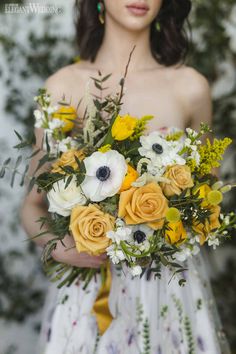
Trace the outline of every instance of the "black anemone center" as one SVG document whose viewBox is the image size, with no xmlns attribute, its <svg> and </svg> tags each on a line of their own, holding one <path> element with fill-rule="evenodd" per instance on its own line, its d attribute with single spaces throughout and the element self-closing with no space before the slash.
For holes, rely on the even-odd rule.
<svg viewBox="0 0 236 354">
<path fill-rule="evenodd" d="M 146 238 L 146 234 L 142 231 L 139 230 L 135 231 L 133 236 L 135 241 L 139 242 L 137 243 L 142 243 Z"/>
<path fill-rule="evenodd" d="M 157 143 L 156 143 L 152 145 L 152 148 L 154 152 L 158 154 L 162 154 L 163 153 L 163 149 L 162 145 L 161 145 Z"/>
<path fill-rule="evenodd" d="M 101 181 L 106 181 L 109 177 L 111 172 L 109 167 L 105 166 L 102 166 L 98 168 L 96 172 L 96 177 Z"/>
</svg>

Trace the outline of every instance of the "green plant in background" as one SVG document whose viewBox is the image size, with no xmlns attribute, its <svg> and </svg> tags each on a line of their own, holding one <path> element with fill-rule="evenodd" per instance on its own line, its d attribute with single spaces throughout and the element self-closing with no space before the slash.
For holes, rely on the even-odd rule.
<svg viewBox="0 0 236 354">
<path fill-rule="evenodd" d="M 189 59 L 190 64 L 206 76 L 212 86 L 222 75 L 222 64 L 226 61 L 232 66 L 234 74 L 234 82 L 231 89 L 213 101 L 213 110 L 214 116 L 213 127 L 216 134 L 221 137 L 226 136 L 230 137 L 233 141 L 228 158 L 230 158 L 230 171 L 226 166 L 224 172 L 223 180 L 235 181 L 236 171 L 236 72 L 235 68 L 236 64 L 236 48 L 232 48 L 232 39 L 229 35 L 227 29 L 229 25 L 230 17 L 235 7 L 235 0 L 217 0 L 211 1 L 197 0 L 193 2 L 193 12 L 191 22 L 194 31 L 192 52 Z M 235 259 L 229 259 L 225 269 L 213 282 L 213 289 L 217 302 L 224 327 L 232 348 L 236 353 L 236 318 L 235 314 L 236 308 L 236 301 L 233 289 L 236 289 L 236 279 L 235 274 L 236 264 Z M 225 210 L 236 210 L 236 191 L 232 190 L 225 206 Z M 235 235 L 232 235 L 231 245 L 236 247 Z M 235 17 L 232 21 L 236 21 Z"/>
<path fill-rule="evenodd" d="M 234 82 L 231 89 L 213 101 L 214 115 L 214 131 L 220 136 L 229 136 L 234 142 L 231 147 L 231 151 L 234 155 L 232 159 L 234 163 L 234 167 L 231 173 L 226 174 L 225 178 L 232 180 L 234 178 L 236 169 L 236 109 L 236 72 L 235 68 L 236 64 L 236 48 L 232 49 L 232 39 L 229 35 L 227 29 L 229 26 L 230 21 L 236 21 L 236 19 L 229 19 L 235 7 L 235 0 L 221 0 L 207 1 L 199 0 L 193 2 L 193 11 L 191 21 L 195 35 L 193 37 L 193 45 L 191 49 L 191 54 L 189 60 L 190 64 L 206 76 L 212 86 L 216 81 L 220 79 L 222 75 L 222 64 L 227 61 L 233 68 L 234 76 Z M 236 208 L 235 201 L 236 191 L 231 192 L 232 197 L 228 202 L 227 208 L 232 210 Z"/>
<path fill-rule="evenodd" d="M 29 29 L 27 40 L 21 43 L 15 39 L 14 32 L 16 28 L 6 35 L 0 32 L 0 45 L 3 51 L 5 61 L 10 69 L 7 75 L 0 66 L 0 78 L 8 89 L 5 104 L 5 112 L 20 123 L 21 121 L 25 131 L 30 135 L 33 125 L 33 116 L 32 97 L 45 79 L 61 67 L 70 64 L 78 53 L 74 52 L 75 40 L 56 34 L 53 22 L 53 15 L 44 15 L 42 21 L 43 32 L 39 34 L 33 29 Z M 229 18 L 235 5 L 235 0 L 216 0 L 212 1 L 200 0 L 194 0 L 192 16 L 190 20 L 193 30 L 193 44 L 188 63 L 206 76 L 212 85 L 222 76 L 222 64 L 226 61 L 235 67 L 236 59 L 236 49 L 231 48 L 231 39 L 227 31 Z M 236 166 L 235 144 L 236 138 L 236 81 L 231 90 L 214 100 L 214 130 L 220 136 L 228 136 L 234 140 L 234 144 L 231 149 L 233 155 L 230 172 L 225 171 L 225 178 L 231 181 L 235 178 Z M 235 269 L 236 265 L 232 260 L 225 274 L 221 274 L 215 283 L 214 288 L 227 334 L 231 342 L 232 348 L 236 348 L 236 334 L 233 329 L 236 325 L 236 317 L 233 312 L 232 307 L 236 308 L 236 301 L 231 289 L 236 287 Z M 18 278 L 9 273 L 4 264 L 12 254 L 1 254 L 0 271 L 13 287 L 17 284 Z M 15 309 L 17 299 L 13 297 L 5 310 L 0 303 L 0 315 L 6 317 L 11 308 Z M 40 303 L 39 299 L 41 295 L 35 293 L 35 302 L 26 307 L 26 314 L 30 314 L 37 310 L 36 302 Z M 225 208 L 235 210 L 236 191 L 234 190 Z M 31 96 L 26 85 L 22 86 L 22 82 L 34 82 L 30 87 L 32 94 Z M 26 303 L 33 290 L 28 287 L 28 292 L 25 296 Z M 11 319 L 17 320 L 18 314 L 12 310 Z M 7 290 L 1 290 L 0 296 L 9 296 Z M 28 15 L 29 23 L 34 15 Z M 27 279 L 23 286 L 27 287 Z M 234 246 L 236 241 L 230 241 Z M 22 101 L 25 106 L 22 110 Z M 0 16 L 4 19 L 3 12 Z M 4 3 L 12 3 L 10 0 Z"/>
<path fill-rule="evenodd" d="M 74 44 L 72 39 L 58 35 L 55 25 L 53 15 L 41 15 L 40 27 L 44 30 L 38 32 L 32 24 L 36 15 L 19 15 L 24 17 L 24 21 L 30 26 L 27 34 L 23 42 L 18 40 L 17 31 L 22 32 L 20 27 L 22 23 L 17 14 L 4 15 L 5 6 L 2 6 L 0 16 L 2 28 L 0 32 L 0 46 L 2 54 L 0 65 L 0 79 L 6 89 L 4 100 L 4 109 L 7 117 L 12 119 L 12 124 L 16 122 L 21 124 L 25 134 L 31 136 L 34 122 L 33 115 L 32 97 L 36 94 L 37 90 L 50 75 L 60 68 L 71 63 L 74 56 Z M 45 286 L 40 286 L 40 264 L 35 245 L 29 242 L 26 247 L 12 247 L 6 251 L 2 246 L 0 252 L 0 319 L 13 323 L 22 323 L 43 308 Z M 4 222 L 1 222 L 0 239 L 2 243 L 7 244 L 6 240 L 12 237 L 13 245 L 20 241 L 15 237 L 21 233 L 19 226 L 19 220 L 17 216 L 11 224 L 4 218 Z M 16 273 L 12 269 L 17 267 L 16 263 L 21 265 L 27 258 L 27 264 L 34 263 L 28 275 Z M 0 192 L 1 203 L 5 203 L 12 196 L 1 187 Z M 7 141 L 0 139 L 0 145 L 2 156 L 0 160 L 4 160 L 4 150 L 7 155 Z M 14 343 L 6 353 L 19 353 Z M 18 210 L 18 206 L 11 205 L 10 210 L 14 208 Z M 14 1 L 14 3 L 23 3 L 23 1 Z M 35 322 L 35 330 L 39 329 Z M 0 222 L 3 217 L 0 213 Z M 8 28 L 6 33 L 3 28 Z M 12 18 L 16 20 L 13 24 Z"/>
</svg>

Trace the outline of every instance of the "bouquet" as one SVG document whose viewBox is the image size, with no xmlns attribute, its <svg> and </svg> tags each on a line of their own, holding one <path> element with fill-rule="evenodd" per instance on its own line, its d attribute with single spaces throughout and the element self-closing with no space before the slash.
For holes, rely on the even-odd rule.
<svg viewBox="0 0 236 354">
<path fill-rule="evenodd" d="M 225 215 L 221 212 L 221 203 L 226 192 L 230 191 L 232 185 L 225 185 L 212 172 L 214 168 L 219 167 L 225 150 L 232 141 L 228 138 L 211 140 L 207 138 L 203 140 L 205 134 L 209 135 L 210 129 L 207 125 L 202 123 L 199 133 L 189 128 L 184 131 L 175 128 L 169 129 L 162 129 L 146 134 L 147 124 L 153 118 L 150 114 L 139 118 L 128 114 L 120 115 L 124 90 L 124 84 L 128 66 L 120 84 L 120 91 L 113 95 L 104 95 L 104 85 L 109 76 L 103 76 L 100 71 L 97 78 L 91 78 L 85 92 L 86 109 L 83 117 L 78 118 L 76 109 L 63 98 L 56 107 L 51 104 L 51 98 L 46 89 L 41 89 L 35 99 L 39 107 L 34 111 L 35 127 L 44 129 L 44 137 L 41 149 L 34 151 L 33 156 L 43 149 L 45 153 L 40 160 L 34 176 L 30 176 L 30 188 L 36 185 L 39 191 L 47 194 L 49 217 L 40 217 L 41 226 L 48 224 L 48 230 L 33 237 L 42 237 L 47 232 L 55 236 L 45 246 L 42 257 L 48 272 L 52 279 L 61 281 L 59 286 L 68 285 L 78 279 L 84 280 L 85 287 L 97 272 L 104 274 L 103 269 L 78 268 L 55 262 L 51 256 L 52 252 L 68 233 L 73 237 L 78 252 L 86 252 L 91 255 L 107 254 L 111 263 L 121 268 L 126 267 L 135 276 L 152 275 L 161 276 L 160 267 L 163 265 L 172 269 L 174 274 L 183 272 L 185 261 L 198 253 L 202 245 L 207 244 L 214 249 L 230 236 L 230 229 L 235 228 L 236 216 L 232 213 Z M 100 96 L 91 95 L 91 82 L 101 92 Z M 36 173 L 48 161 L 52 166 L 41 174 Z M 16 147 L 20 149 L 28 145 L 17 132 L 20 142 Z M 0 175 L 2 178 L 9 163 L 9 158 L 3 165 Z M 21 161 L 18 159 L 14 175 Z M 27 165 L 22 180 L 27 176 Z M 184 279 L 180 279 L 180 285 L 184 285 Z"/>
</svg>

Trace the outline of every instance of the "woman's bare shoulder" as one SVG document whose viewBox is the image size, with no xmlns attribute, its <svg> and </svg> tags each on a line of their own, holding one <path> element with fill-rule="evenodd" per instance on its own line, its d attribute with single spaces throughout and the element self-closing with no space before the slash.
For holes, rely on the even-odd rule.
<svg viewBox="0 0 236 354">
<path fill-rule="evenodd" d="M 44 86 L 47 90 L 52 96 L 53 98 L 57 99 L 61 99 L 62 94 L 71 91 L 71 88 L 76 81 L 76 89 L 82 88 L 89 74 L 83 66 L 77 63 L 72 63 L 74 64 L 67 65 L 59 69 L 54 73 L 47 78 L 45 82 Z"/>
<path fill-rule="evenodd" d="M 210 86 L 208 81 L 206 77 L 194 68 L 189 66 L 182 65 L 182 66 L 177 69 L 176 70 L 176 79 L 177 77 L 176 84 L 177 84 L 179 89 L 183 89 L 186 93 L 189 99 L 198 99 L 207 94 L 208 95 L 210 90 Z"/>
<path fill-rule="evenodd" d="M 210 123 L 212 116 L 212 100 L 211 89 L 207 78 L 194 68 L 189 66 L 181 66 L 176 72 L 175 88 L 183 103 L 186 109 L 187 114 L 190 118 L 193 125 L 198 126 L 199 120 Z"/>
</svg>

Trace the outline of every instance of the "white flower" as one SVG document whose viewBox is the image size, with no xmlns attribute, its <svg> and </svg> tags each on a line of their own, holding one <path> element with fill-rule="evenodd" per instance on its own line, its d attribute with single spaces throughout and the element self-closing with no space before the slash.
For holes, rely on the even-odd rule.
<svg viewBox="0 0 236 354">
<path fill-rule="evenodd" d="M 142 273 L 142 269 L 141 266 L 137 265 L 135 266 L 134 266 L 130 268 L 129 267 L 130 272 L 132 275 L 132 276 L 136 277 L 134 276 L 138 276 Z"/>
<path fill-rule="evenodd" d="M 46 112 L 50 115 L 58 110 L 58 106 L 49 106 L 46 111 L 48 111 Z"/>
<path fill-rule="evenodd" d="M 190 256 L 191 258 L 191 252 L 189 248 L 185 248 L 183 249 L 179 252 L 176 252 L 174 256 L 177 261 L 182 262 L 186 261 Z"/>
<path fill-rule="evenodd" d="M 159 166 L 154 164 L 152 160 L 150 160 L 150 161 L 147 165 L 147 170 L 150 175 L 157 177 L 159 177 L 163 176 L 164 173 L 166 169 L 165 166 L 162 166 L 162 168 L 159 164 Z"/>
<path fill-rule="evenodd" d="M 112 240 L 114 242 L 119 245 L 121 241 L 125 241 L 129 240 L 130 236 L 132 232 L 131 228 L 127 227 L 119 227 L 115 230 L 117 231 L 112 231 L 112 230 L 107 232 L 106 236 Z"/>
<path fill-rule="evenodd" d="M 113 264 L 117 264 L 126 259 L 125 255 L 121 249 L 119 249 L 113 245 L 111 245 L 106 249 L 107 253 L 107 254 L 110 258 Z"/>
<path fill-rule="evenodd" d="M 33 115 L 34 113 L 35 121 L 35 125 L 33 125 L 37 128 L 41 128 L 43 126 L 44 120 L 44 114 L 39 110 L 34 110 Z"/>
<path fill-rule="evenodd" d="M 92 201 L 101 201 L 116 194 L 119 190 L 122 184 L 124 178 L 127 171 L 127 165 L 124 156 L 114 150 L 110 150 L 104 153 L 100 152 L 95 152 L 90 156 L 83 160 L 86 170 L 86 175 L 84 180 L 81 185 L 81 187 L 87 197 Z"/>
<path fill-rule="evenodd" d="M 200 251 L 200 247 L 196 245 L 193 245 L 191 248 L 184 246 L 180 252 L 176 252 L 174 256 L 177 261 L 182 262 L 186 261 L 187 259 L 192 257 L 193 256 L 197 255 Z M 197 242 L 197 239 L 196 240 Z"/>
<path fill-rule="evenodd" d="M 223 214 L 221 214 L 222 216 L 222 218 L 226 226 L 229 225 L 230 221 L 230 219 L 229 215 L 226 215 L 225 218 Z"/>
<path fill-rule="evenodd" d="M 186 162 L 178 153 L 180 149 L 180 144 L 175 142 L 169 142 L 162 138 L 158 132 L 155 131 L 150 134 L 146 136 L 141 136 L 140 138 L 141 146 L 138 150 L 141 156 L 145 156 L 151 160 L 155 168 L 159 168 L 165 166 L 173 164 L 185 164 Z"/>
<path fill-rule="evenodd" d="M 137 246 L 138 246 L 140 251 L 148 251 L 150 247 L 150 244 L 149 239 L 153 236 L 154 232 L 154 230 L 144 224 L 140 224 L 132 227 L 132 233 L 133 243 Z"/>
<path fill-rule="evenodd" d="M 186 137 L 184 144 L 186 147 L 190 147 L 191 145 L 191 139 L 187 138 Z"/>
<path fill-rule="evenodd" d="M 212 246 L 214 250 L 220 245 L 219 239 L 213 235 L 209 235 L 207 242 L 208 242 L 208 246 Z"/>
<path fill-rule="evenodd" d="M 78 148 L 78 144 L 77 141 L 75 141 L 72 137 L 68 137 L 66 138 L 61 140 L 58 145 L 58 150 L 61 152 L 66 152 L 71 149 L 76 149 Z"/>
<path fill-rule="evenodd" d="M 123 219 L 119 218 L 117 218 L 115 222 L 117 228 L 118 227 L 124 227 L 125 225 L 125 223 Z"/>
<path fill-rule="evenodd" d="M 194 138 L 196 138 L 198 134 L 196 131 L 190 128 L 186 128 L 186 133 L 190 136 Z"/>
<path fill-rule="evenodd" d="M 192 159 L 194 159 L 197 165 L 199 165 L 200 161 L 200 153 L 199 155 L 198 151 L 194 151 L 194 149 L 191 153 L 191 155 L 190 155 Z"/>
<path fill-rule="evenodd" d="M 54 118 L 53 120 L 49 122 L 49 129 L 53 131 L 55 129 L 57 129 L 63 127 L 65 124 L 66 123 L 61 120 L 57 118 Z"/>
<path fill-rule="evenodd" d="M 189 242 L 191 244 L 200 243 L 200 239 L 199 235 L 195 235 L 197 236 L 190 237 Z"/>
<path fill-rule="evenodd" d="M 81 190 L 80 186 L 77 186 L 75 177 L 74 176 L 69 185 L 65 189 L 67 178 L 58 181 L 54 183 L 52 188 L 47 195 L 49 203 L 49 212 L 53 212 L 66 217 L 70 215 L 73 207 L 78 204 L 83 206 L 86 202 L 86 199 Z"/>
<path fill-rule="evenodd" d="M 44 117 L 43 113 L 39 110 L 34 110 L 33 115 L 34 113 L 35 118 L 38 120 Z"/>
<path fill-rule="evenodd" d="M 196 245 L 194 245 L 192 250 L 191 253 L 193 256 L 197 255 L 200 251 L 200 247 L 199 247 Z"/>
<path fill-rule="evenodd" d="M 46 103 L 50 103 L 51 101 L 50 95 L 49 94 L 45 94 L 47 95 L 44 95 L 44 99 Z"/>
</svg>

